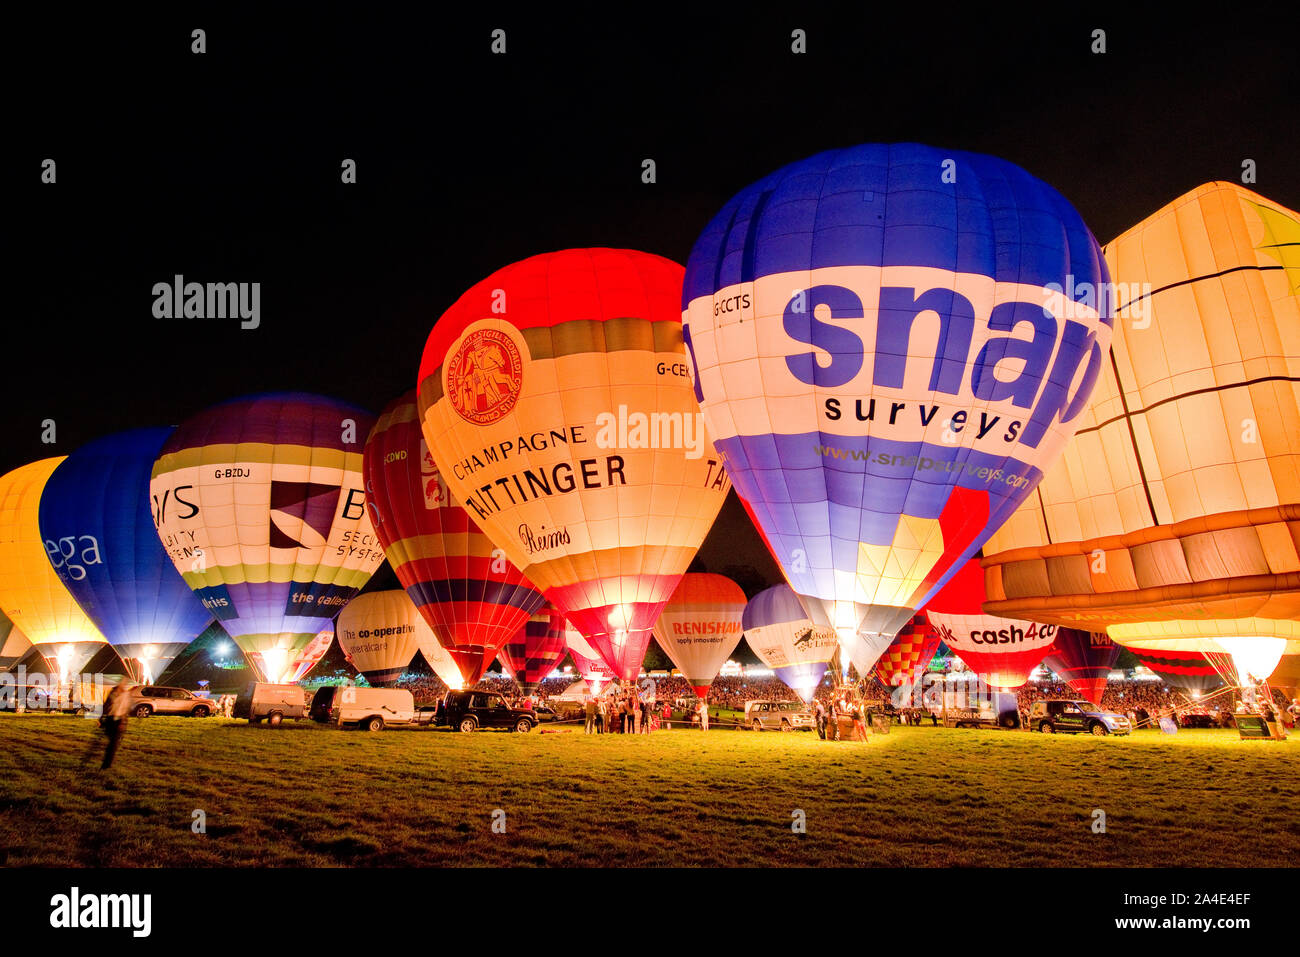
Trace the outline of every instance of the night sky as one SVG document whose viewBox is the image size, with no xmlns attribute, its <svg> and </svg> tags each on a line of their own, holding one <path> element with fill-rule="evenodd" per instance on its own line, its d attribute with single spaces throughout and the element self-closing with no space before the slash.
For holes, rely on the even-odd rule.
<svg viewBox="0 0 1300 957">
<path fill-rule="evenodd" d="M 731 195 L 771 170 L 822 150 L 862 142 L 913 141 L 1004 156 L 1062 191 L 1103 242 L 1203 181 L 1239 179 L 1244 158 L 1258 163 L 1257 193 L 1300 208 L 1300 163 L 1296 163 L 1300 74 L 1288 15 L 1253 5 L 1251 17 L 1058 12 L 1048 3 L 1029 21 L 996 10 L 945 15 L 928 4 L 905 4 L 893 20 L 866 4 L 809 12 L 810 4 L 716 13 L 607 2 L 556 15 L 549 4 L 519 14 L 475 4 L 471 15 L 438 12 L 434 20 L 373 19 L 364 5 L 306 7 L 292 22 L 230 15 L 228 6 L 96 15 L 50 7 L 11 27 L 6 219 L 18 250 L 7 279 L 16 309 L 7 315 L 3 471 L 120 429 L 178 422 L 211 403 L 249 392 L 302 390 L 335 395 L 374 410 L 413 386 L 422 347 L 433 322 L 467 287 L 502 265 L 539 252 L 586 245 L 631 246 L 684 262 L 699 231 Z M 179 273 L 195 281 L 262 282 L 262 327 L 245 332 L 236 321 L 155 320 L 151 288 Z M 779 576 L 733 495 L 700 555 L 704 568 L 750 565 L 768 582 Z M 207 54 L 191 54 L 191 29 L 207 30 Z M 357 185 L 339 182 L 343 158 L 357 161 Z M 491 30 L 506 29 L 507 54 L 490 53 Z M 807 54 L 790 53 L 793 28 L 807 30 Z M 41 161 L 57 160 L 57 184 L 41 184 Z M 1094 27 L 1107 30 L 1107 53 L 1090 53 Z M 644 158 L 657 162 L 657 184 L 640 182 Z M 44 419 L 57 422 L 57 445 L 41 444 Z"/>
</svg>

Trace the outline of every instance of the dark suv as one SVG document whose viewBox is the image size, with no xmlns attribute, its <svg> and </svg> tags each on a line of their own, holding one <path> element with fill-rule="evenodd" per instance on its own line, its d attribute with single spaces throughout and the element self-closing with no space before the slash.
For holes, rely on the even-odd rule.
<svg viewBox="0 0 1300 957">
<path fill-rule="evenodd" d="M 1045 733 L 1055 733 L 1059 732 L 1076 733 L 1086 732 L 1099 736 L 1110 734 L 1129 734 L 1133 730 L 1127 717 L 1107 711 L 1085 700 L 1049 700 L 1034 701 L 1030 712 L 1029 725 L 1032 729 Z"/>
<path fill-rule="evenodd" d="M 510 707 L 502 694 L 496 692 L 471 690 L 452 690 L 445 695 L 439 707 L 438 723 L 465 732 L 472 732 L 481 728 L 493 728 L 508 729 L 521 733 L 530 732 L 539 722 L 538 714 L 531 710 Z"/>
</svg>

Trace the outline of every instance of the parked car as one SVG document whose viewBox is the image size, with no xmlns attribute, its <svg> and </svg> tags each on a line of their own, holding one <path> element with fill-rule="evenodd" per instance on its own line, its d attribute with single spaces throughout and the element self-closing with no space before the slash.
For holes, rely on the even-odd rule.
<svg viewBox="0 0 1300 957">
<path fill-rule="evenodd" d="M 389 726 L 433 723 L 433 709 L 416 709 L 411 691 L 383 688 L 365 688 L 345 685 L 321 687 L 315 692 L 309 710 L 309 715 L 315 722 L 335 724 L 344 727 L 356 727 L 369 731 L 380 731 Z"/>
<path fill-rule="evenodd" d="M 454 690 L 445 695 L 439 708 L 439 724 L 466 732 L 472 732 L 482 728 L 493 728 L 508 729 L 521 733 L 528 733 L 538 724 L 539 716 L 534 710 L 511 708 L 503 695 L 497 692 Z"/>
<path fill-rule="evenodd" d="M 251 723 L 257 723 L 264 719 L 272 726 L 277 726 L 285 719 L 301 719 L 307 717 L 308 704 L 305 690 L 294 684 L 277 684 L 265 682 L 256 682 L 249 685 L 248 689 L 236 698 L 233 715 L 238 718 L 245 718 Z"/>
<path fill-rule="evenodd" d="M 158 686 L 138 686 L 131 691 L 130 706 L 130 713 L 139 718 L 147 717 L 151 715 L 181 715 L 197 717 L 207 717 L 216 713 L 216 703 L 207 698 L 202 698 L 183 688 Z"/>
<path fill-rule="evenodd" d="M 1057 699 L 1035 701 L 1030 709 L 1029 726 L 1043 733 L 1081 733 L 1086 732 L 1099 736 L 1110 734 L 1129 734 L 1133 730 L 1128 717 L 1107 711 L 1085 700 Z"/>
<path fill-rule="evenodd" d="M 744 723 L 754 731 L 777 730 L 788 732 L 795 730 L 813 730 L 816 725 L 815 719 L 807 707 L 798 702 L 755 700 L 746 702 Z"/>
<path fill-rule="evenodd" d="M 559 714 L 551 707 L 547 705 L 539 705 L 533 709 L 537 717 L 539 722 L 551 722 L 559 720 Z"/>
</svg>

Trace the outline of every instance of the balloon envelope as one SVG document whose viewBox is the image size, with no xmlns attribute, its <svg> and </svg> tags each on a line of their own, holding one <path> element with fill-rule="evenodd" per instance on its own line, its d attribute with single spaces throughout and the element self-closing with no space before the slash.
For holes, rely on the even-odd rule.
<svg viewBox="0 0 1300 957">
<path fill-rule="evenodd" d="M 19 663 L 33 648 L 32 644 L 20 630 L 14 626 L 7 616 L 0 612 L 0 671 L 6 671 Z"/>
<path fill-rule="evenodd" d="M 1158 675 L 1169 685 L 1189 692 L 1204 693 L 1214 690 L 1224 683 L 1219 671 L 1203 653 L 1192 651 L 1175 651 L 1134 648 L 1132 652 L 1145 666 Z"/>
<path fill-rule="evenodd" d="M 930 663 L 942 642 L 938 632 L 933 629 L 924 612 L 913 616 L 899 632 L 891 644 L 875 664 L 874 672 L 877 678 L 888 687 L 898 687 L 906 682 L 918 680 Z"/>
<path fill-rule="evenodd" d="M 77 603 L 51 565 L 39 527 L 40 500 L 47 481 L 65 457 L 53 457 L 30 463 L 0 477 L 0 606 L 11 620 L 57 669 L 64 673 L 78 672 L 105 643 L 105 638 Z"/>
<path fill-rule="evenodd" d="M 441 678 L 446 670 L 446 653 L 439 646 L 433 630 L 404 590 L 392 589 L 361 594 L 353 598 L 339 615 L 335 630 L 341 646 L 351 662 L 373 686 L 394 685 L 420 651 Z M 462 678 L 452 667 L 450 687 L 459 688 Z M 435 660 L 444 666 L 440 671 L 434 664 Z"/>
<path fill-rule="evenodd" d="M 321 631 L 296 654 L 283 676 L 282 681 L 286 683 L 295 683 L 304 679 L 325 656 L 334 640 L 334 628 L 326 628 Z"/>
<path fill-rule="evenodd" d="M 566 622 L 565 627 L 565 637 L 567 650 L 581 679 L 585 682 L 593 694 L 599 694 L 602 686 L 617 679 L 615 672 L 588 643 L 582 633 Z"/>
<path fill-rule="evenodd" d="M 457 672 L 471 685 L 477 682 L 507 640 L 514 636 L 546 601 L 540 591 L 486 536 L 452 494 L 427 447 L 418 420 L 414 390 L 391 403 L 381 415 L 366 443 L 364 465 L 368 497 L 377 533 L 398 579 L 457 665 Z"/>
<path fill-rule="evenodd" d="M 621 678 L 638 675 L 654 624 L 720 509 L 731 483 L 702 429 L 687 369 L 678 302 L 683 269 L 666 259 L 632 250 L 577 249 L 539 255 L 503 268 L 470 289 L 438 320 L 427 342 L 420 369 L 419 406 L 425 436 L 448 486 L 495 545 L 535 583 Z"/>
<path fill-rule="evenodd" d="M 119 433 L 91 441 L 68 456 L 51 475 L 41 496 L 39 522 L 47 553 L 58 577 L 124 661 L 133 677 L 148 681 L 156 680 L 168 662 L 203 631 L 213 616 L 195 596 L 173 564 L 154 531 L 149 492 L 151 468 L 172 428 L 151 428 Z"/>
<path fill-rule="evenodd" d="M 1054 190 L 1008 162 L 988 156 L 902 144 L 860 146 L 824 153 L 781 169 L 736 195 L 701 233 L 688 264 L 681 305 L 696 387 L 714 443 L 786 575 L 815 621 L 832 627 L 864 675 L 906 621 L 1026 498 L 1073 433 L 1109 347 L 1111 305 L 1100 248 L 1074 209 Z"/>
<path fill-rule="evenodd" d="M 828 668 L 828 664 L 837 649 L 837 637 L 829 627 L 816 625 L 808 616 L 794 591 L 787 585 L 781 584 L 760 592 L 748 602 L 742 617 L 745 639 L 751 650 L 807 703 L 811 701 Z"/>
<path fill-rule="evenodd" d="M 943 642 L 989 685 L 996 688 L 1013 689 L 1022 686 L 1052 648 L 1059 626 L 1021 620 L 1004 619 L 984 613 L 984 573 L 978 559 L 965 564 L 926 607 L 926 614 Z"/>
<path fill-rule="evenodd" d="M 1178 198 L 1108 244 L 1105 253 L 1121 298 L 1112 353 L 1071 447 L 1030 498 L 984 549 L 991 611 L 1108 632 L 1110 638 L 1134 649 L 1219 654 L 1221 638 L 1282 639 L 1291 653 L 1300 652 L 1300 381 L 1300 264 L 1300 215 L 1232 183 L 1210 183 Z"/>
<path fill-rule="evenodd" d="M 532 616 L 511 640 L 501 646 L 499 657 L 524 694 L 532 694 L 562 661 L 567 650 L 565 618 L 553 608 L 545 608 Z"/>
<path fill-rule="evenodd" d="M 686 573 L 654 626 L 654 638 L 702 699 L 706 697 L 708 688 L 743 636 L 742 618 L 747 601 L 743 590 L 734 582 L 724 576 L 708 573 Z"/>
<path fill-rule="evenodd" d="M 362 442 L 374 420 L 368 412 L 333 399 L 307 394 L 287 393 L 240 398 L 209 408 L 183 423 L 165 444 L 153 468 L 150 492 L 158 535 L 178 571 L 267 681 L 289 680 L 299 656 L 370 577 L 384 558 L 366 509 L 361 471 Z"/>
<path fill-rule="evenodd" d="M 1044 659 L 1043 664 L 1057 674 L 1079 695 L 1092 703 L 1100 705 L 1110 672 L 1120 653 L 1120 647 L 1103 632 L 1091 632 L 1068 628 L 1058 628 L 1052 650 Z"/>
<path fill-rule="evenodd" d="M 1282 657 L 1269 679 L 1269 683 L 1271 687 L 1282 689 L 1289 697 L 1295 699 L 1300 692 L 1300 655 L 1290 654 Z"/>
</svg>

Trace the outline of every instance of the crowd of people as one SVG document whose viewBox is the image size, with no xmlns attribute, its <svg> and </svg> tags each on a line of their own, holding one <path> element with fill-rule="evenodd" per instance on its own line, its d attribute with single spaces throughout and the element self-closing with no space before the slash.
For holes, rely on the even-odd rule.
<svg viewBox="0 0 1300 957">
<path fill-rule="evenodd" d="M 1162 717 L 1175 716 L 1183 723 L 1231 724 L 1231 715 L 1244 707 L 1237 691 L 1206 694 L 1203 700 L 1156 680 L 1113 680 L 1108 683 L 1099 706 L 1130 717 L 1136 726 L 1156 725 Z M 707 704 L 717 722 L 721 711 L 743 712 L 747 700 L 787 702 L 800 701 L 798 695 L 775 676 L 721 676 L 714 679 L 708 691 Z M 682 676 L 653 677 L 651 687 L 643 676 L 638 683 L 637 696 L 653 699 L 659 725 L 667 721 L 664 707 L 689 703 L 689 714 L 678 713 L 678 720 L 699 721 L 694 688 Z M 901 713 L 910 724 L 927 717 L 919 708 L 898 707 L 896 691 L 873 678 L 859 685 L 853 700 L 862 702 L 867 709 Z M 1045 699 L 1079 697 L 1078 693 L 1062 682 L 1029 682 L 1016 691 L 1021 718 L 1026 721 L 1033 702 Z M 437 676 L 406 674 L 396 685 L 412 692 L 418 706 L 437 703 L 449 688 Z M 626 709 L 626 696 L 616 699 L 603 699 L 609 716 L 603 719 L 599 702 L 592 723 L 605 730 L 621 727 Z M 567 690 L 577 679 L 572 675 L 545 679 L 530 700 L 538 707 Z M 833 704 L 844 697 L 843 689 L 834 685 L 829 674 L 816 691 L 810 709 L 816 714 L 818 708 L 829 713 Z M 488 674 L 475 687 L 501 693 L 514 702 L 523 701 L 512 678 Z M 641 718 L 648 731 L 651 725 L 648 713 Z M 1285 712 L 1292 702 L 1282 700 L 1280 708 Z"/>
</svg>

